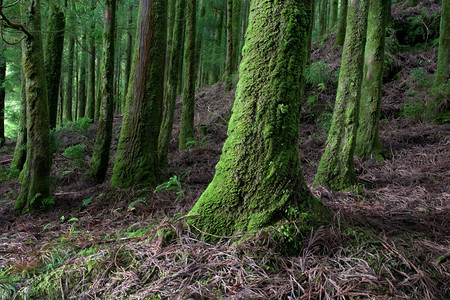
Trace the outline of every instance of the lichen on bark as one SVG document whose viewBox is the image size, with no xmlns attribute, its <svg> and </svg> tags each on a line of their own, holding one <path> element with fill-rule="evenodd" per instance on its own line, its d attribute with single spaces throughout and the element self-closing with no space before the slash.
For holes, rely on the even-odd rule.
<svg viewBox="0 0 450 300">
<path fill-rule="evenodd" d="M 305 183 L 300 165 L 298 146 L 301 78 L 304 70 L 305 50 L 307 36 L 306 27 L 309 17 L 306 13 L 306 8 L 310 6 L 309 1 L 286 0 L 282 1 L 257 0 L 252 2 L 249 25 L 240 68 L 240 76 L 232 116 L 229 123 L 228 134 L 220 160 L 216 166 L 216 172 L 213 180 L 188 215 L 188 224 L 215 235 L 230 235 L 237 232 L 253 231 L 274 223 L 286 216 L 286 210 L 290 207 L 295 207 L 302 211 L 311 212 L 316 203 Z"/>
<path fill-rule="evenodd" d="M 356 133 L 358 124 L 359 106 L 363 68 L 364 48 L 365 48 L 367 24 L 367 11 L 368 3 L 364 0 L 350 0 L 348 10 L 348 21 L 339 77 L 338 87 L 332 122 L 326 143 L 325 152 L 321 159 L 315 179 L 315 185 L 326 185 L 335 190 L 342 190 L 354 185 L 356 178 L 353 159 L 355 147 Z"/>
</svg>

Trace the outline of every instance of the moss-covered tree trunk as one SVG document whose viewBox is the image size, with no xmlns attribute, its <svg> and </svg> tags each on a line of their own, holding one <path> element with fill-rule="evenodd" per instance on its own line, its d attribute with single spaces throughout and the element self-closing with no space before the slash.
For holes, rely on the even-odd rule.
<svg viewBox="0 0 450 300">
<path fill-rule="evenodd" d="M 77 119 L 80 119 L 85 117 L 87 99 L 86 88 L 86 84 L 87 62 L 88 58 L 87 47 L 87 39 L 85 33 L 82 38 L 82 43 L 80 59 L 79 64 L 79 77 L 78 94 Z"/>
<path fill-rule="evenodd" d="M 306 52 L 306 58 L 305 63 L 307 64 L 310 62 L 312 45 L 312 34 L 314 25 L 315 11 L 315 0 L 311 0 L 313 1 L 310 1 L 310 7 L 309 9 L 310 13 L 310 17 L 307 29 L 307 45 L 305 50 Z"/>
<path fill-rule="evenodd" d="M 164 78 L 166 54 L 167 24 L 167 0 L 145 0 L 141 2 L 139 17 L 139 23 L 137 41 L 135 47 L 134 61 L 131 74 L 129 90 L 127 97 L 125 112 L 113 171 L 112 186 L 126 188 L 141 184 L 155 186 L 160 178 L 160 171 L 157 152 L 158 135 L 160 129 L 164 87 Z"/>
<path fill-rule="evenodd" d="M 73 119 L 72 111 L 73 101 L 74 77 L 74 68 L 75 46 L 75 40 L 73 35 L 70 35 L 68 40 L 67 61 L 67 68 L 66 93 L 64 98 L 63 113 L 63 120 L 71 122 Z"/>
<path fill-rule="evenodd" d="M 99 98 L 100 103 L 98 127 L 96 139 L 90 164 L 89 178 L 97 182 L 102 182 L 105 178 L 108 166 L 112 135 L 113 116 L 114 78 L 114 60 L 116 13 L 117 0 L 105 0 L 105 12 L 103 44 L 103 51 L 101 71 Z"/>
<path fill-rule="evenodd" d="M 126 55 L 124 75 L 124 98 L 123 102 L 126 107 L 126 99 L 128 92 L 128 87 L 130 79 L 131 69 L 132 65 L 133 39 L 134 30 L 128 29 L 126 33 L 126 37 L 127 41 L 126 46 Z M 128 27 L 131 28 L 133 24 L 133 16 L 135 12 L 134 13 L 133 7 L 134 7 L 131 3 L 128 8 Z"/>
<path fill-rule="evenodd" d="M 232 82 L 232 70 L 233 64 L 232 60 L 233 50 L 233 0 L 227 0 L 226 5 L 226 10 L 227 14 L 226 19 L 226 53 L 225 68 L 224 79 L 225 85 L 224 89 L 226 93 L 231 90 Z"/>
<path fill-rule="evenodd" d="M 435 79 L 433 86 L 433 94 L 438 98 L 448 99 L 449 95 L 449 89 L 448 84 L 450 73 L 450 0 L 443 0 L 442 3 L 441 13 L 440 30 L 439 41 L 438 60 L 437 71 Z"/>
<path fill-rule="evenodd" d="M 327 1 L 325 0 L 320 0 L 319 7 L 319 36 L 322 37 L 325 35 L 327 26 Z"/>
<path fill-rule="evenodd" d="M 49 8 L 49 21 L 47 27 L 47 37 L 45 51 L 45 66 L 47 78 L 50 125 L 51 129 L 56 127 L 58 107 L 59 89 L 64 41 L 65 23 L 65 16 L 59 4 L 50 1 Z"/>
<path fill-rule="evenodd" d="M 215 177 L 189 214 L 189 224 L 215 235 L 230 235 L 237 232 L 253 231 L 273 223 L 284 217 L 289 206 L 297 208 L 302 212 L 308 211 L 308 204 L 312 197 L 305 184 L 300 165 L 298 145 L 300 101 L 300 85 L 305 57 L 307 15 L 306 8 L 310 5 L 309 1 L 289 0 L 284 1 L 254 0 L 251 7 L 250 18 L 240 69 L 240 76 L 233 111 L 228 130 L 228 138 L 223 148 L 223 152 L 217 165 Z"/>
<path fill-rule="evenodd" d="M 334 45 L 337 46 L 343 46 L 344 44 L 346 31 L 347 23 L 347 22 L 348 0 L 341 0 L 339 15 L 338 30 L 337 29 L 336 39 Z"/>
<path fill-rule="evenodd" d="M 5 90 L 4 86 L 6 75 L 6 58 L 4 54 L 4 50 L 5 48 L 3 44 L 0 50 L 0 147 L 4 146 L 5 142 Z"/>
<path fill-rule="evenodd" d="M 321 159 L 315 179 L 315 184 L 327 185 L 334 190 L 342 190 L 347 188 L 354 184 L 356 180 L 353 160 L 358 122 L 359 106 L 361 91 L 361 84 L 363 72 L 364 50 L 366 41 L 367 19 L 367 13 L 368 3 L 364 0 L 350 0 L 348 10 L 348 21 L 339 77 L 338 87 L 332 122 L 326 143 L 325 152 Z"/>
<path fill-rule="evenodd" d="M 95 37 L 94 33 L 95 29 L 95 23 L 94 18 L 91 22 L 88 44 L 88 71 L 87 94 L 86 117 L 94 121 L 95 115 L 95 106 L 96 78 L 95 74 L 96 68 L 96 54 Z M 94 11 L 96 6 L 96 0 L 91 0 L 91 11 Z"/>
<path fill-rule="evenodd" d="M 329 25 L 329 29 L 331 30 L 336 26 L 338 18 L 338 0 L 331 0 L 330 4 L 330 8 Z"/>
<path fill-rule="evenodd" d="M 359 116 L 359 123 L 357 132 L 355 154 L 363 159 L 367 159 L 371 154 L 380 155 L 382 150 L 381 144 L 379 138 L 379 124 L 381 108 L 382 90 L 383 74 L 385 50 L 385 42 L 387 19 L 389 8 L 391 4 L 391 0 L 370 0 L 367 29 L 367 39 L 365 49 L 364 64 Z"/>
<path fill-rule="evenodd" d="M 49 146 L 50 142 L 49 131 L 49 119 L 47 86 L 43 51 L 42 47 L 41 28 L 40 0 L 34 0 L 32 1 L 22 1 L 22 15 L 26 16 L 26 28 L 33 33 L 31 37 L 27 36 L 22 43 L 24 76 L 26 81 L 27 123 L 27 155 L 22 177 L 22 184 L 19 196 L 15 203 L 15 211 L 20 214 L 29 212 L 34 209 L 49 205 L 53 202 L 49 200 L 51 195 L 50 184 L 51 156 Z"/>
<path fill-rule="evenodd" d="M 181 151 L 186 148 L 186 143 L 194 138 L 194 119 L 195 97 L 196 67 L 196 22 L 197 0 L 187 0 L 187 14 L 186 39 L 186 43 L 184 56 L 185 66 L 185 82 L 183 96 L 182 112 L 179 139 L 179 150 Z"/>
<path fill-rule="evenodd" d="M 183 37 L 184 15 L 186 4 L 186 0 L 179 0 L 176 4 L 175 23 L 173 27 L 173 35 L 172 50 L 170 56 L 167 90 L 165 97 L 165 104 L 163 118 L 159 135 L 158 152 L 158 157 L 160 166 L 164 167 L 168 165 L 168 154 L 175 114 L 175 108 L 177 93 L 177 87 L 179 83 L 179 67 L 182 62 Z"/>
<path fill-rule="evenodd" d="M 13 169 L 22 170 L 25 163 L 26 157 L 27 139 L 26 114 L 27 116 L 26 95 L 26 88 L 24 72 L 22 67 L 21 78 L 21 86 L 20 111 L 17 138 L 13 159 L 10 167 Z"/>
<path fill-rule="evenodd" d="M 240 60 L 240 41 L 241 35 L 240 37 L 241 21 L 241 0 L 233 0 L 232 17 L 232 37 L 233 41 L 232 46 L 233 47 L 232 54 L 232 73 L 235 73 L 238 69 L 239 64 Z"/>
</svg>

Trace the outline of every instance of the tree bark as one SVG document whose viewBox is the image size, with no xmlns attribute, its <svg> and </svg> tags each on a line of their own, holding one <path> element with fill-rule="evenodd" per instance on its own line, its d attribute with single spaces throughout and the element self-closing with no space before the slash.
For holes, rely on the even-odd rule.
<svg viewBox="0 0 450 300">
<path fill-rule="evenodd" d="M 161 123 L 161 117 L 164 89 L 164 80 L 166 53 L 167 27 L 167 0 L 142 0 L 140 8 L 138 34 L 135 50 L 134 61 L 131 74 L 129 90 L 127 97 L 125 113 L 123 122 L 113 171 L 112 186 L 124 188 L 129 188 L 141 184 L 154 187 L 161 177 L 157 152 L 158 136 Z"/>
<path fill-rule="evenodd" d="M 45 52 L 45 66 L 47 78 L 49 111 L 50 123 L 50 128 L 52 129 L 56 127 L 57 120 L 59 92 L 61 73 L 62 57 L 63 53 L 65 26 L 65 16 L 60 6 L 54 2 L 50 2 L 49 13 L 48 34 Z"/>
<path fill-rule="evenodd" d="M 128 87 L 130 78 L 132 63 L 133 42 L 133 38 L 134 30 L 129 29 L 126 33 L 127 42 L 126 51 L 126 57 L 124 75 L 124 98 L 123 102 L 126 107 L 126 99 L 128 91 Z M 130 28 L 133 24 L 133 5 L 130 4 L 129 8 L 128 9 L 128 25 Z"/>
<path fill-rule="evenodd" d="M 51 198 L 50 183 L 51 157 L 50 151 L 48 145 L 50 144 L 49 129 L 48 92 L 46 79 L 43 49 L 42 48 L 41 25 L 40 4 L 40 0 L 23 1 L 22 13 L 26 18 L 26 28 L 33 33 L 31 37 L 26 37 L 22 43 L 24 75 L 26 82 L 27 122 L 27 157 L 22 176 L 22 184 L 19 196 L 15 203 L 15 211 L 20 214 L 29 212 L 35 209 L 51 206 L 54 202 Z"/>
<path fill-rule="evenodd" d="M 233 73 L 237 72 L 240 61 L 240 49 L 239 45 L 240 43 L 241 15 L 241 0 L 233 0 L 232 19 L 232 37 L 233 41 L 232 48 L 233 46 L 232 55 L 232 73 Z"/>
<path fill-rule="evenodd" d="M 330 8 L 329 25 L 329 29 L 331 30 L 336 26 L 338 18 L 338 0 L 331 0 L 330 4 Z"/>
<path fill-rule="evenodd" d="M 27 113 L 26 96 L 26 89 L 24 72 L 22 67 L 21 78 L 21 91 L 20 108 L 19 123 L 18 128 L 17 139 L 13 159 L 10 167 L 13 169 L 22 170 L 25 163 L 26 158 L 27 144 L 27 136 L 26 117 Z"/>
<path fill-rule="evenodd" d="M 75 41 L 73 33 L 69 35 L 68 46 L 67 71 L 67 75 L 66 94 L 64 99 L 63 116 L 64 120 L 71 122 L 73 119 L 72 115 L 73 97 L 74 73 L 74 68 L 75 46 Z M 69 22 L 68 22 L 71 26 L 75 26 L 75 19 L 72 11 L 67 13 L 71 14 L 68 17 Z M 74 8 L 74 3 L 72 0 L 71 5 L 73 11 Z"/>
<path fill-rule="evenodd" d="M 80 58 L 79 64 L 80 68 L 79 78 L 78 93 L 78 107 L 77 120 L 85 117 L 87 99 L 86 90 L 86 75 L 87 67 L 86 69 L 87 64 L 88 54 L 86 50 L 87 48 L 87 40 L 85 33 L 82 38 L 82 44 Z"/>
<path fill-rule="evenodd" d="M 185 82 L 183 96 L 182 112 L 179 137 L 179 151 L 185 150 L 187 141 L 194 139 L 194 117 L 195 101 L 196 63 L 196 22 L 197 0 L 187 0 L 187 23 L 186 34 L 187 38 L 184 56 L 185 64 Z"/>
<path fill-rule="evenodd" d="M 230 91 L 232 86 L 232 70 L 233 64 L 232 60 L 233 50 L 233 0 L 227 0 L 226 5 L 226 10 L 227 14 L 226 19 L 226 51 L 225 70 L 224 77 L 225 85 L 224 89 L 226 94 Z"/>
<path fill-rule="evenodd" d="M 333 119 L 328 137 L 326 143 L 325 152 L 321 159 L 315 179 L 315 185 L 321 184 L 329 186 L 332 190 L 342 190 L 354 185 L 356 178 L 353 159 L 355 147 L 356 134 L 358 123 L 359 105 L 361 93 L 361 84 L 363 72 L 364 50 L 366 41 L 367 25 L 367 1 L 363 0 L 350 0 L 348 10 L 348 24 L 342 57 L 336 101 L 333 115 Z"/>
<path fill-rule="evenodd" d="M 188 223 L 211 234 L 221 236 L 257 230 L 284 218 L 289 207 L 294 207 L 301 212 L 311 212 L 310 207 L 315 203 L 304 181 L 300 165 L 298 144 L 300 101 L 300 79 L 304 72 L 303 67 L 305 58 L 306 26 L 309 17 L 305 12 L 305 7 L 310 6 L 309 1 L 290 0 L 282 1 L 254 0 L 251 7 L 250 18 L 240 70 L 240 75 L 232 117 L 229 123 L 228 134 L 220 160 L 216 166 L 216 173 L 213 180 L 188 215 Z"/>
<path fill-rule="evenodd" d="M 6 58 L 4 54 L 4 50 L 5 48 L 3 44 L 0 50 L 0 148 L 4 146 L 5 144 L 5 97 L 6 95 L 4 86 L 6 75 Z"/>
<path fill-rule="evenodd" d="M 334 45 L 337 46 L 343 46 L 344 44 L 346 31 L 347 23 L 347 22 L 348 0 L 341 0 L 340 14 L 339 17 L 338 29 L 335 42 Z"/>
<path fill-rule="evenodd" d="M 116 10 L 117 0 L 105 0 L 105 18 L 103 42 L 103 51 L 100 84 L 100 95 L 99 102 L 101 100 L 99 114 L 98 129 L 96 139 L 90 164 L 89 177 L 92 181 L 100 182 L 104 182 L 108 166 L 112 135 L 113 115 L 114 77 L 114 59 L 116 16 Z"/>
<path fill-rule="evenodd" d="M 94 30 L 95 32 L 95 22 L 93 19 L 91 22 L 91 31 L 89 35 L 88 48 L 88 79 L 87 94 L 87 98 L 86 117 L 94 121 L 95 115 L 96 79 L 95 73 L 96 69 L 96 52 Z M 94 11 L 96 6 L 96 0 L 91 0 L 91 11 Z"/>
<path fill-rule="evenodd" d="M 365 49 L 364 64 L 359 116 L 359 123 L 357 132 L 355 154 L 361 158 L 366 159 L 372 155 L 380 156 L 382 149 L 379 137 L 379 126 L 381 107 L 383 76 L 384 72 L 385 42 L 387 19 L 389 8 L 391 4 L 391 0 L 371 0 L 369 7 L 367 31 L 367 39 Z"/>
<path fill-rule="evenodd" d="M 319 36 L 322 37 L 325 35 L 327 26 L 327 4 L 326 0 L 320 0 L 319 13 Z"/>
<path fill-rule="evenodd" d="M 450 63 L 450 0 L 443 0 L 442 3 L 441 13 L 440 30 L 439 40 L 438 61 L 437 70 L 435 80 L 433 86 L 433 93 L 437 98 L 448 99 L 449 97 L 449 89 Z"/>
<path fill-rule="evenodd" d="M 170 55 L 169 72 L 167 87 L 167 92 L 165 96 L 165 103 L 163 119 L 159 136 L 158 149 L 158 155 L 160 166 L 164 167 L 168 165 L 168 152 L 171 139 L 174 120 L 176 99 L 177 95 L 177 87 L 179 83 L 179 67 L 182 62 L 183 37 L 182 39 L 184 20 L 184 13 L 186 4 L 186 0 L 179 0 L 176 4 L 176 11 L 175 18 L 176 22 L 173 28 L 173 39 L 172 50 Z"/>
</svg>

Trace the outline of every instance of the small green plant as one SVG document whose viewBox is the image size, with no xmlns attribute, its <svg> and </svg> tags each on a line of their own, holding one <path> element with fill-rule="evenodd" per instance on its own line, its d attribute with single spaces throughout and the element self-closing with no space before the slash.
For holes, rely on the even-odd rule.
<svg viewBox="0 0 450 300">
<path fill-rule="evenodd" d="M 208 139 L 212 136 L 209 134 L 207 134 L 201 139 L 200 140 L 196 139 L 189 139 L 186 143 L 186 148 L 192 149 L 195 148 L 200 148 L 207 144 L 208 143 Z"/>
<path fill-rule="evenodd" d="M 331 72 L 328 69 L 326 64 L 322 62 L 318 61 L 320 62 L 315 62 L 310 64 L 306 69 L 305 76 L 305 81 L 307 88 L 316 87 L 318 87 L 320 83 L 321 84 L 325 87 L 326 83 L 329 82 L 332 76 Z"/>
<path fill-rule="evenodd" d="M 422 119 L 423 112 L 425 111 L 425 105 L 419 101 L 414 101 L 406 104 L 405 104 L 401 110 L 401 115 L 408 117 L 410 117 L 416 121 L 421 121 Z"/>
<path fill-rule="evenodd" d="M 432 79 L 431 77 L 427 75 L 427 71 L 426 70 L 422 68 L 418 68 L 411 71 L 411 74 L 409 78 L 409 84 L 411 88 L 417 87 L 418 89 L 422 90 L 430 88 L 432 84 Z"/>
<path fill-rule="evenodd" d="M 72 131 L 77 133 L 83 136 L 87 137 L 90 126 L 92 122 L 93 121 L 89 118 L 81 118 L 76 121 L 72 123 L 71 122 L 70 128 Z"/>
<path fill-rule="evenodd" d="M 325 113 L 321 115 L 318 120 L 318 125 L 323 128 L 327 131 L 329 131 L 332 121 L 332 114 L 330 113 Z"/>
<path fill-rule="evenodd" d="M 84 162 L 86 154 L 86 145 L 75 145 L 65 149 L 63 155 L 66 157 L 74 164 L 75 168 L 81 168 Z"/>
<path fill-rule="evenodd" d="M 176 203 L 179 199 L 184 193 L 183 189 L 182 188 L 181 183 L 179 180 L 177 175 L 172 176 L 169 180 L 159 185 L 155 188 L 154 193 L 156 193 L 163 190 L 176 190 L 177 192 L 177 197 L 174 202 Z"/>
<path fill-rule="evenodd" d="M 2 181 L 6 183 L 14 179 L 19 177 L 20 171 L 16 169 L 13 169 L 9 168 L 3 169 L 1 166 L 0 168 L 0 181 Z"/>
</svg>

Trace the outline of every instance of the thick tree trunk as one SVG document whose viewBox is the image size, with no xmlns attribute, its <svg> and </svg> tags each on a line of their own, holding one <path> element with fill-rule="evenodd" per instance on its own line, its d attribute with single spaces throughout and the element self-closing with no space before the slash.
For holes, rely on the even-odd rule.
<svg viewBox="0 0 450 300">
<path fill-rule="evenodd" d="M 319 165 L 315 180 L 316 185 L 321 184 L 326 185 L 335 190 L 342 190 L 347 188 L 354 184 L 356 180 L 353 158 L 355 147 L 356 134 L 358 123 L 359 106 L 361 91 L 361 84 L 363 72 L 364 50 L 366 41 L 367 19 L 367 11 L 368 3 L 364 0 L 349 0 L 348 17 L 348 22 L 344 47 L 342 57 L 336 101 L 333 115 L 333 119 L 326 144 L 325 152 L 322 157 Z"/>
<path fill-rule="evenodd" d="M 254 0 L 251 8 L 249 28 L 247 32 L 242 62 L 240 66 L 240 75 L 233 112 L 228 129 L 228 138 L 223 148 L 223 153 L 216 167 L 215 177 L 189 214 L 188 223 L 199 229 L 220 236 L 257 230 L 284 218 L 289 207 L 297 208 L 300 213 L 311 212 L 309 206 L 315 203 L 305 183 L 300 165 L 298 145 L 300 101 L 300 85 L 305 57 L 307 15 L 304 8 L 310 5 L 309 1 L 290 0 L 280 1 Z"/>
<path fill-rule="evenodd" d="M 79 79 L 78 94 L 78 107 L 77 120 L 85 117 L 87 99 L 86 90 L 86 77 L 88 53 L 87 52 L 87 39 L 85 33 L 82 38 L 82 43 L 80 59 L 79 63 L 80 67 Z"/>
<path fill-rule="evenodd" d="M 87 98 L 86 117 L 94 121 L 95 115 L 96 79 L 95 73 L 96 69 L 96 52 L 94 30 L 95 32 L 95 22 L 93 19 L 91 22 L 91 31 L 89 35 L 88 48 L 88 79 L 87 94 Z M 91 0 L 91 11 L 94 11 L 96 6 L 96 0 Z"/>
<path fill-rule="evenodd" d="M 49 146 L 50 142 L 49 129 L 48 94 L 45 70 L 44 57 L 42 46 L 41 29 L 40 0 L 34 0 L 32 1 L 24 1 L 23 6 L 23 15 L 27 17 L 26 28 L 32 33 L 32 37 L 26 37 L 22 43 L 24 73 L 26 81 L 27 121 L 27 157 L 22 176 L 22 184 L 20 193 L 14 207 L 16 212 L 20 214 L 29 212 L 35 209 L 49 206 L 54 203 L 51 198 L 50 183 L 51 157 Z"/>
<path fill-rule="evenodd" d="M 172 50 L 170 55 L 169 72 L 167 87 L 167 92 L 165 96 L 165 103 L 163 119 L 159 136 L 158 151 L 158 155 L 160 166 L 164 167 L 168 165 L 168 152 L 171 139 L 174 120 L 176 99 L 177 95 L 177 87 L 179 83 L 179 67 L 182 62 L 183 37 L 182 39 L 184 23 L 184 13 L 186 4 L 186 0 L 179 0 L 176 4 L 176 11 L 175 18 L 176 22 L 173 28 L 173 37 Z"/>
<path fill-rule="evenodd" d="M 437 71 L 435 79 L 433 86 L 433 93 L 437 98 L 448 99 L 449 97 L 449 89 L 448 85 L 450 73 L 450 0 L 443 0 L 442 3 L 441 13 L 440 30 L 439 41 L 438 60 Z"/>
<path fill-rule="evenodd" d="M 196 54 L 196 22 L 197 0 L 187 0 L 187 23 L 186 34 L 187 38 L 184 56 L 185 64 L 185 82 L 183 96 L 182 112 L 179 139 L 179 150 L 181 151 L 186 148 L 186 143 L 194 138 L 194 119 L 195 97 L 196 67 L 195 69 L 196 61 L 195 62 Z"/>
<path fill-rule="evenodd" d="M 347 23 L 347 22 L 348 0 L 341 0 L 341 3 L 339 15 L 339 19 L 338 28 L 334 45 L 337 46 L 343 46 L 344 44 L 346 31 Z"/>
<path fill-rule="evenodd" d="M 4 84 L 6 76 L 6 58 L 4 54 L 4 45 L 0 50 L 0 147 L 4 146 L 5 142 L 5 91 Z"/>
<path fill-rule="evenodd" d="M 103 52 L 100 83 L 100 98 L 97 100 L 101 101 L 99 113 L 99 118 L 97 135 L 90 164 L 89 176 L 91 180 L 98 182 L 103 182 L 105 178 L 108 166 L 112 135 L 113 116 L 114 74 L 114 59 L 116 16 L 116 10 L 117 0 L 105 0 L 105 19 L 103 43 Z"/>
<path fill-rule="evenodd" d="M 58 108 L 59 89 L 60 83 L 62 59 L 64 42 L 65 22 L 65 16 L 60 6 L 54 2 L 50 2 L 49 13 L 48 33 L 45 51 L 45 66 L 47 78 L 50 125 L 51 129 L 56 127 Z"/>
<path fill-rule="evenodd" d="M 161 116 L 164 88 L 164 79 L 166 52 L 167 26 L 167 0 L 142 0 L 139 16 L 138 38 L 136 42 L 134 60 L 130 81 L 129 91 L 127 97 L 125 113 L 120 136 L 113 173 L 112 186 L 126 188 L 141 184 L 155 186 L 160 178 L 157 150 L 158 136 L 161 123 Z"/>
<path fill-rule="evenodd" d="M 227 16 L 226 17 L 226 55 L 225 68 L 224 79 L 225 85 L 224 89 L 227 94 L 230 91 L 232 86 L 232 70 L 233 64 L 232 60 L 233 50 L 233 0 L 227 0 L 226 7 Z"/>
<path fill-rule="evenodd" d="M 27 144 L 27 132 L 26 121 L 27 123 L 26 117 L 27 113 L 26 96 L 26 88 L 24 72 L 22 67 L 21 78 L 21 91 L 20 108 L 19 123 L 18 128 L 17 139 L 13 159 L 11 165 L 11 169 L 22 170 L 25 163 L 26 158 Z"/>
<path fill-rule="evenodd" d="M 367 39 L 365 49 L 363 76 L 360 105 L 358 130 L 357 132 L 355 154 L 363 159 L 367 159 L 371 154 L 380 155 L 382 150 L 381 144 L 379 138 L 379 125 L 381 108 L 382 90 L 383 75 L 384 71 L 385 42 L 387 19 L 388 10 L 391 4 L 391 0 L 371 0 L 369 7 L 367 31 Z"/>
</svg>

